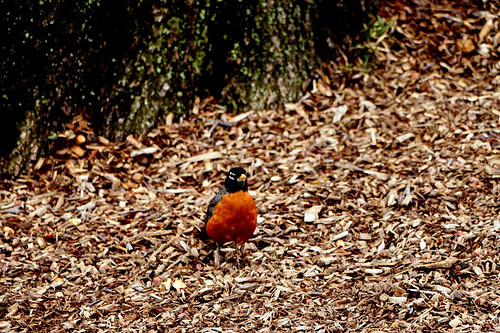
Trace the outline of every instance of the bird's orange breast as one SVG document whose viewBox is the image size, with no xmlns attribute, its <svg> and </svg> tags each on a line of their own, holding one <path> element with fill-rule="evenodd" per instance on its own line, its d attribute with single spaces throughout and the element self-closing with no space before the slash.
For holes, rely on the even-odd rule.
<svg viewBox="0 0 500 333">
<path fill-rule="evenodd" d="M 257 222 L 257 211 L 255 203 L 252 197 L 248 192 L 243 191 L 239 191 L 235 193 L 228 193 L 222 196 L 221 200 L 216 206 L 214 210 L 213 215 L 207 223 L 206 228 L 207 235 L 213 240 L 218 243 L 224 243 L 232 241 L 238 244 L 245 243 L 253 234 L 256 228 Z"/>
</svg>

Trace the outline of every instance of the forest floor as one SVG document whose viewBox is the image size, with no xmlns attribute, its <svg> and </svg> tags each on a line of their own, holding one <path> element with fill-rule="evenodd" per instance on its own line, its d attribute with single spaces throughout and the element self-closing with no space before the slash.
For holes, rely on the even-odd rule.
<svg viewBox="0 0 500 333">
<path fill-rule="evenodd" d="M 342 332 L 410 331 L 499 332 L 500 322 L 500 74 L 499 50 L 500 26 L 498 1 L 471 3 L 438 0 L 392 4 L 382 3 L 379 21 L 368 32 L 370 38 L 360 45 L 374 67 L 368 68 L 342 57 L 324 66 L 305 97 L 278 110 L 250 112 L 233 117 L 223 114 L 223 109 L 203 102 L 193 108 L 191 118 L 173 124 L 171 118 L 142 137 L 131 137 L 116 145 L 101 137 L 94 137 L 86 122 L 77 118 L 59 137 L 60 146 L 53 156 L 42 159 L 30 173 L 14 181 L 0 182 L 0 331 L 242 332 Z M 249 187 L 259 209 L 258 227 L 253 238 L 245 245 L 241 267 L 237 268 L 233 246 L 225 246 L 217 256 L 214 244 L 197 238 L 208 202 L 222 184 L 228 169 L 237 164 L 249 170 Z"/>
</svg>

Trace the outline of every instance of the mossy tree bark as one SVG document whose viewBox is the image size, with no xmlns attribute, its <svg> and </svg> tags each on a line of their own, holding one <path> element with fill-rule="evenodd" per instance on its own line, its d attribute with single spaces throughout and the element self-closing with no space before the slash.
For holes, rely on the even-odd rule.
<svg viewBox="0 0 500 333">
<path fill-rule="evenodd" d="M 116 108 L 107 116 L 106 127 L 111 134 L 121 134 L 130 130 L 141 131 L 153 125 L 155 121 L 170 112 L 180 115 L 187 113 L 195 97 L 215 96 L 232 112 L 276 106 L 278 102 L 297 98 L 310 71 L 319 63 L 314 51 L 313 34 L 310 22 L 310 14 L 313 7 L 310 3 L 278 0 L 272 3 L 264 2 L 242 2 L 198 1 L 190 5 L 184 1 L 178 1 L 175 6 L 154 8 L 154 23 L 151 35 L 141 41 L 141 48 L 148 51 L 139 53 L 136 59 L 128 63 L 122 85 L 116 88 L 122 93 L 118 97 L 130 96 L 133 102 L 130 109 Z M 122 127 L 110 126 L 119 119 Z"/>
<path fill-rule="evenodd" d="M 73 6 L 62 0 L 49 0 L 18 6 L 17 1 L 3 2 L 1 27 L 6 41 L 0 48 L 4 72 L 0 105 L 12 119 L 5 127 L 0 166 L 2 174 L 15 175 L 36 160 L 50 145 L 50 138 L 63 129 L 63 124 L 79 113 L 91 122 L 96 133 L 118 139 L 129 133 L 142 133 L 170 113 L 180 116 L 188 113 L 196 97 L 213 96 L 231 112 L 274 107 L 285 101 L 295 100 L 303 90 L 312 71 L 331 49 L 331 39 L 342 36 L 340 22 L 362 22 L 367 13 L 362 9 L 363 0 L 334 1 L 280 0 L 256 2 L 207 0 L 182 1 L 175 0 L 108 3 L 89 0 L 78 1 Z M 340 21 L 335 13 L 350 13 Z"/>
</svg>

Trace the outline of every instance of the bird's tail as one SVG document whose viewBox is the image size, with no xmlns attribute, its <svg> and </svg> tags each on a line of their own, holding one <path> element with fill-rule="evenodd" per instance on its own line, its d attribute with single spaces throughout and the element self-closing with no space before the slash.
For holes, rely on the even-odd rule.
<svg viewBox="0 0 500 333">
<path fill-rule="evenodd" d="M 206 231 L 206 225 L 204 225 L 201 229 L 201 230 L 198 236 L 201 240 L 205 241 L 209 239 L 208 235 Z"/>
</svg>

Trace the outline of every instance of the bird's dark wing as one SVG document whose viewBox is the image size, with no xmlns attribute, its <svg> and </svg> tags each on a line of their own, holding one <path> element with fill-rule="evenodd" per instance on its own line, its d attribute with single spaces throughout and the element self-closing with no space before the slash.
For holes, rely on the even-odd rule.
<svg viewBox="0 0 500 333">
<path fill-rule="evenodd" d="M 210 202 L 206 213 L 205 220 L 205 224 L 209 221 L 212 216 L 214 211 L 217 204 L 221 199 L 223 195 L 227 193 L 227 191 L 225 187 L 224 187 L 214 196 Z"/>
<path fill-rule="evenodd" d="M 205 220 L 204 219 L 205 224 L 202 228 L 201 230 L 200 237 L 202 240 L 206 240 L 209 238 L 206 232 L 206 225 L 207 223 L 213 215 L 213 213 L 217 204 L 221 199 L 223 195 L 227 193 L 227 191 L 225 187 L 224 187 L 214 196 L 210 202 L 206 213 Z"/>
</svg>

